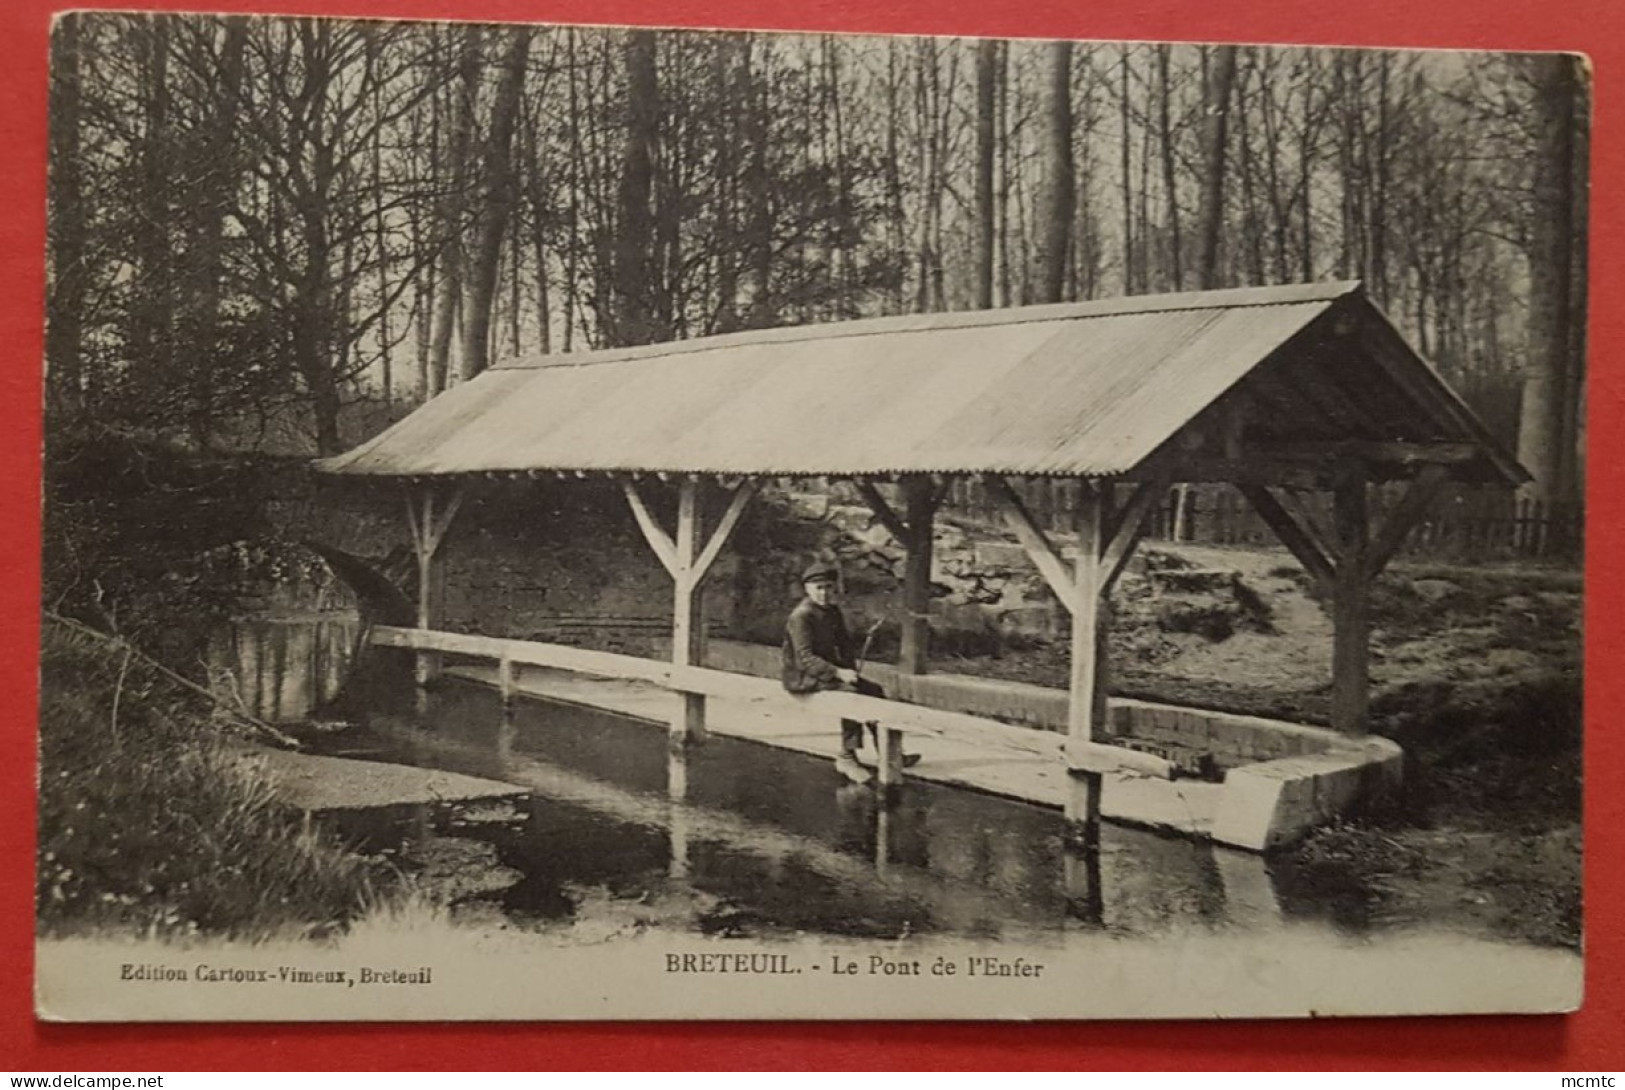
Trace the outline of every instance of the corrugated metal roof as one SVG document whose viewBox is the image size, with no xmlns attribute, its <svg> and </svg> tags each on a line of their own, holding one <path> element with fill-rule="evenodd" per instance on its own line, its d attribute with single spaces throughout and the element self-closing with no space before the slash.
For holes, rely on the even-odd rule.
<svg viewBox="0 0 1625 1090">
<path fill-rule="evenodd" d="M 925 472 L 987 472 L 1109 477 L 1131 469 L 1263 361 L 1346 297 L 1361 298 L 1354 282 L 1130 298 L 1008 310 L 913 316 L 755 332 L 666 344 L 511 362 L 447 391 L 365 445 L 318 464 L 325 471 L 345 474 L 418 476 L 532 469 L 778 475 L 854 476 Z"/>
</svg>

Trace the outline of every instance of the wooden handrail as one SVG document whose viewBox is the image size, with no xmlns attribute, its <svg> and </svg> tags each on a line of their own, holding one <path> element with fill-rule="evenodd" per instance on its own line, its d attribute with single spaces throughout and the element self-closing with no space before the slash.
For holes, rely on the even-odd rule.
<svg viewBox="0 0 1625 1090">
<path fill-rule="evenodd" d="M 777 681 L 695 666 L 682 666 L 638 657 L 532 641 L 389 626 L 373 626 L 370 641 L 376 646 L 438 651 L 599 676 L 648 682 L 676 692 L 721 697 L 786 712 L 812 711 L 829 717 L 881 722 L 889 728 L 952 738 L 1066 761 L 1072 770 L 1094 772 L 1127 772 L 1164 779 L 1172 778 L 1174 764 L 1154 755 L 1100 743 L 1070 744 L 1063 734 L 1007 725 L 974 716 L 848 692 L 786 693 Z"/>
</svg>

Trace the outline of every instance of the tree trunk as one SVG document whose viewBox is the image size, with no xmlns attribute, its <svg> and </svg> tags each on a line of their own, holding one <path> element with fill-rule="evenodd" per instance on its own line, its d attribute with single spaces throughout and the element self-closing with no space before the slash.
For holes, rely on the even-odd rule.
<svg viewBox="0 0 1625 1090">
<path fill-rule="evenodd" d="M 530 28 L 506 28 L 511 36 L 492 110 L 491 128 L 484 158 L 485 175 L 475 243 L 467 276 L 462 363 L 462 376 L 465 381 L 484 371 L 490 364 L 492 313 L 504 238 L 516 199 L 513 142 L 531 39 Z"/>
<path fill-rule="evenodd" d="M 716 208 L 716 298 L 713 332 L 726 333 L 739 329 L 740 234 L 738 224 L 738 147 L 742 131 L 736 118 L 720 119 L 714 130 L 717 183 Z M 717 101 L 742 102 L 745 91 L 749 43 L 745 35 L 718 42 L 712 60 L 712 83 Z"/>
<path fill-rule="evenodd" d="M 975 250 L 975 305 L 978 310 L 993 307 L 994 234 L 994 177 L 997 58 L 998 42 L 984 39 L 977 47 L 976 80 L 977 113 L 976 118 L 977 151 L 975 184 L 976 245 Z"/>
<path fill-rule="evenodd" d="M 213 98 L 208 137 L 208 163 L 211 171 L 196 192 L 201 213 L 191 271 L 197 292 L 190 350 L 203 358 L 190 361 L 188 371 L 193 387 L 188 401 L 190 434 L 200 448 L 209 449 L 217 417 L 214 401 L 211 365 L 223 355 L 224 346 L 219 330 L 222 285 L 226 274 L 224 259 L 226 222 L 239 181 L 235 159 L 238 101 L 243 82 L 248 23 L 244 16 L 227 17 L 222 53 L 218 62 L 219 86 Z"/>
<path fill-rule="evenodd" d="M 891 38 L 886 44 L 887 52 L 886 117 L 884 167 L 886 184 L 886 203 L 891 255 L 901 270 L 906 259 L 907 237 L 901 170 L 899 120 L 901 108 L 899 89 L 901 75 L 897 57 L 899 41 Z M 891 308 L 893 313 L 902 313 L 904 306 L 903 286 L 905 278 L 900 270 L 893 281 Z"/>
<path fill-rule="evenodd" d="M 49 200 L 50 284 L 48 293 L 46 343 L 48 404 L 72 420 L 93 407 L 86 403 L 83 369 L 82 340 L 86 295 L 87 221 L 80 146 L 81 90 L 80 44 L 82 15 L 70 12 L 60 17 L 52 42 Z"/>
<path fill-rule="evenodd" d="M 1202 132 L 1202 160 L 1203 182 L 1198 216 L 1200 233 L 1198 272 L 1202 289 L 1217 288 L 1220 280 L 1219 247 L 1223 221 L 1224 186 L 1230 101 L 1236 66 L 1236 46 L 1218 46 L 1213 48 L 1213 61 L 1204 97 L 1207 113 Z"/>
<path fill-rule="evenodd" d="M 449 375 L 450 354 L 463 286 L 463 248 L 461 234 L 467 210 L 468 163 L 480 73 L 482 28 L 473 24 L 466 28 L 459 66 L 460 75 L 452 111 L 451 129 L 441 182 L 444 188 L 438 227 L 440 233 L 439 292 L 432 338 L 427 398 L 445 391 Z"/>
<path fill-rule="evenodd" d="M 618 190 L 619 215 L 614 250 L 615 311 L 609 333 L 611 344 L 630 345 L 649 343 L 656 335 L 652 277 L 655 222 L 652 205 L 654 163 L 660 113 L 655 32 L 647 30 L 627 31 L 623 54 L 627 83 L 627 125 Z"/>
<path fill-rule="evenodd" d="M 144 122 L 138 161 L 140 189 L 135 203 L 141 214 L 134 233 L 134 249 L 139 266 L 131 301 L 129 342 L 132 362 L 152 374 L 171 375 L 171 336 L 176 295 L 173 282 L 173 246 L 169 236 L 171 187 L 169 169 L 174 150 L 170 143 L 168 74 L 170 18 L 154 15 L 142 27 L 144 48 L 141 88 Z"/>
<path fill-rule="evenodd" d="M 1158 124 L 1160 143 L 1163 188 L 1170 233 L 1169 253 L 1170 259 L 1170 282 L 1174 291 L 1182 291 L 1184 287 L 1183 262 L 1183 246 L 1176 176 L 1177 156 L 1170 115 L 1172 92 L 1170 74 L 1171 45 L 1164 44 L 1156 47 L 1158 64 Z"/>
<path fill-rule="evenodd" d="M 1008 308 L 1012 303 L 1012 288 L 1010 242 L 1010 209 L 1012 185 L 1011 172 L 1011 142 L 1009 130 L 1009 107 L 1010 89 L 1008 44 L 1000 41 L 997 45 L 997 91 L 996 136 L 998 152 L 997 235 L 999 274 L 999 306 Z"/>
<path fill-rule="evenodd" d="M 1121 46 L 1119 70 L 1120 195 L 1123 209 L 1123 237 L 1122 252 L 1123 274 L 1123 293 L 1127 295 L 1135 293 L 1135 240 L 1133 198 L 1132 153 L 1132 129 L 1130 113 L 1130 75 L 1129 70 L 1130 46 Z"/>
<path fill-rule="evenodd" d="M 1574 499 L 1573 456 L 1565 452 L 1575 437 L 1565 433 L 1574 415 L 1568 404 L 1578 395 L 1579 362 L 1573 358 L 1578 339 L 1572 330 L 1577 318 L 1574 267 L 1577 235 L 1574 214 L 1575 182 L 1575 131 L 1580 91 L 1576 58 L 1552 53 L 1529 58 L 1535 85 L 1538 150 L 1535 160 L 1534 203 L 1529 245 L 1530 281 L 1529 362 L 1524 375 L 1518 439 L 1518 458 L 1535 478 L 1526 491 L 1533 499 L 1564 504 Z"/>
<path fill-rule="evenodd" d="M 1063 299 L 1069 259 L 1075 199 L 1075 183 L 1072 146 L 1071 72 L 1073 48 L 1071 41 L 1050 43 L 1047 48 L 1049 64 L 1049 92 L 1046 133 L 1046 190 L 1043 234 L 1042 302 L 1059 302 Z"/>
</svg>

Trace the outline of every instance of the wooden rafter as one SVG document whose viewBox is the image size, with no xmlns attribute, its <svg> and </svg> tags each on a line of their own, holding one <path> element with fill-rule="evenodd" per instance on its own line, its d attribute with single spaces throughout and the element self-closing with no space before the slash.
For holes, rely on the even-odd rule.
<svg viewBox="0 0 1625 1090">
<path fill-rule="evenodd" d="M 1296 396 L 1314 413 L 1324 417 L 1337 426 L 1364 435 L 1382 435 L 1385 430 L 1380 420 L 1352 399 L 1343 395 L 1341 391 L 1330 389 L 1313 379 L 1294 383 L 1283 378 L 1278 380 L 1288 397 Z"/>
</svg>

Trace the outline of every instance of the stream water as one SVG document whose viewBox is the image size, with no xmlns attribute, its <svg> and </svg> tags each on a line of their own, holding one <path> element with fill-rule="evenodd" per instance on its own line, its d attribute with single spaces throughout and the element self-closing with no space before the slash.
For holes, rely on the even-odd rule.
<svg viewBox="0 0 1625 1090">
<path fill-rule="evenodd" d="M 236 622 L 213 634 L 208 653 L 210 673 L 223 696 L 239 702 L 259 717 L 271 723 L 299 723 L 337 696 L 348 678 L 362 622 L 351 613 L 274 614 Z"/>
<path fill-rule="evenodd" d="M 680 754 L 669 751 L 665 728 L 596 709 L 524 698 L 506 708 L 494 690 L 451 680 L 426 695 L 416 691 L 397 664 L 370 654 L 335 711 L 318 712 L 319 728 L 305 734 L 311 752 L 449 770 L 523 786 L 528 793 L 518 798 L 330 811 L 319 818 L 361 850 L 391 857 L 449 891 L 456 913 L 499 920 L 505 926 L 626 922 L 716 934 L 823 934 L 890 938 L 911 934 L 1013 937 L 1083 929 L 1152 936 L 1205 931 L 1265 931 L 1289 922 L 1336 937 L 1413 922 L 1383 917 L 1371 889 L 1316 889 L 1254 855 L 1107 824 L 1098 857 L 1072 851 L 1059 812 L 913 780 L 889 798 L 869 787 L 847 784 L 822 759 L 722 736 Z M 220 662 L 236 661 L 247 703 L 269 719 L 297 718 L 327 705 L 349 665 L 354 621 L 242 625 L 222 647 Z"/>
</svg>

